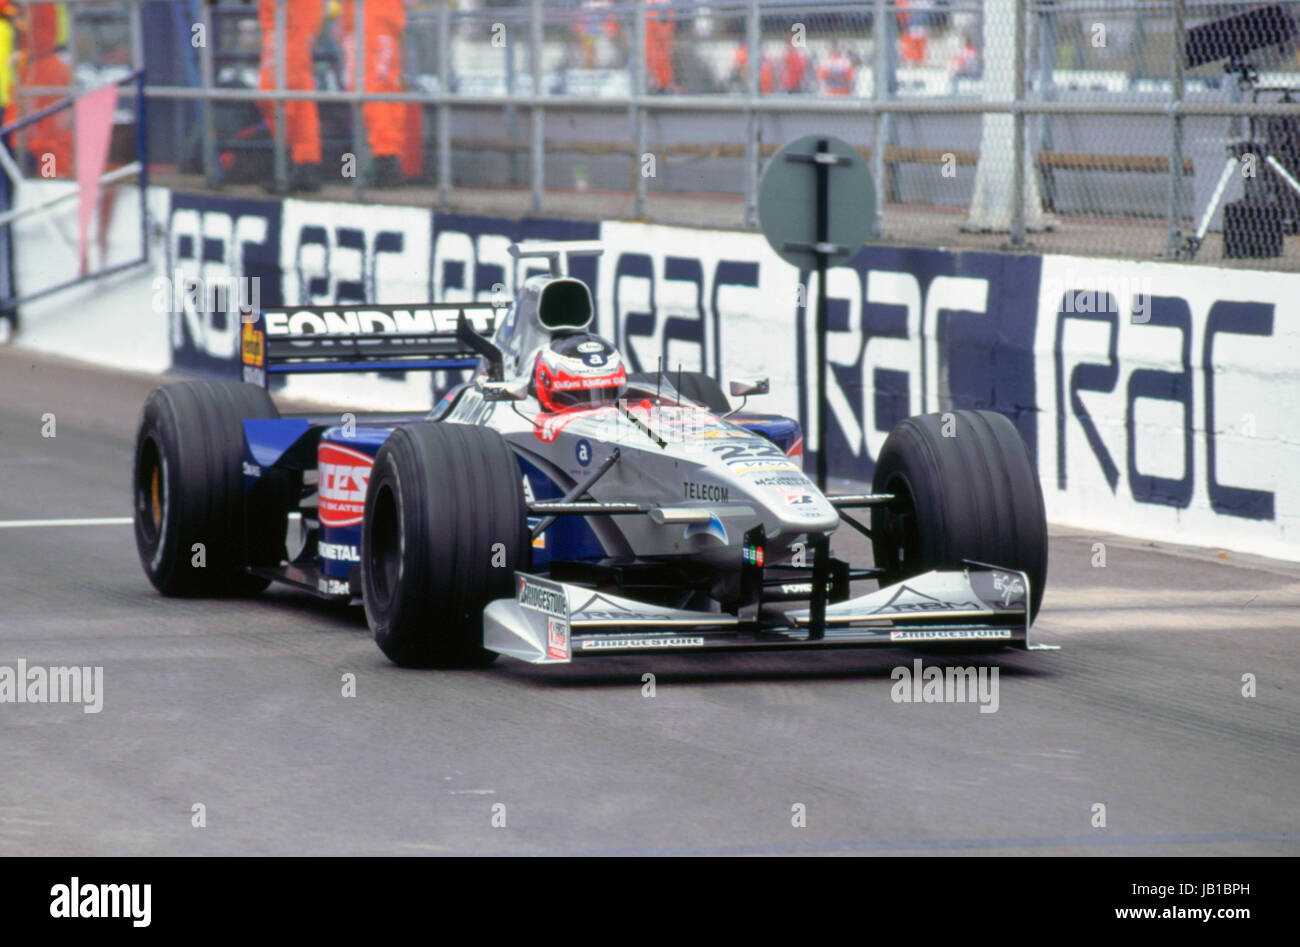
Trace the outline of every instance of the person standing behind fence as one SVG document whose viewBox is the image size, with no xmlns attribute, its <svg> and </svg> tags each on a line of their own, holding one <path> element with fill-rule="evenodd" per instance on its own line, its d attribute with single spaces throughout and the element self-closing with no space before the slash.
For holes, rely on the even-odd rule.
<svg viewBox="0 0 1300 947">
<path fill-rule="evenodd" d="M 803 91 L 807 80 L 808 60 L 802 50 L 790 43 L 783 54 L 781 85 L 782 91 L 786 93 L 798 93 Z"/>
<path fill-rule="evenodd" d="M 832 41 L 829 54 L 817 70 L 818 77 L 829 95 L 848 95 L 852 91 L 854 79 L 854 65 L 836 41 Z"/>
<path fill-rule="evenodd" d="M 363 9 L 365 92 L 399 92 L 403 90 L 401 36 L 405 26 L 404 0 L 364 0 Z M 363 119 L 366 127 L 371 159 L 367 183 L 376 187 L 399 186 L 406 182 L 399 159 L 405 142 L 406 103 L 390 102 L 369 102 L 363 106 Z M 345 83 L 350 90 L 355 84 L 355 9 L 353 0 L 343 0 L 340 20 L 346 72 Z"/>
<path fill-rule="evenodd" d="M 323 25 L 323 0 L 286 0 L 284 49 L 276 45 L 276 0 L 259 0 L 258 17 L 262 32 L 260 86 L 262 90 L 276 89 L 279 57 L 284 57 L 286 90 L 315 90 L 313 47 Z M 289 184 L 291 191 L 319 191 L 322 153 L 318 107 L 316 101 L 286 100 L 284 106 L 286 124 L 285 133 L 292 165 Z M 276 102 L 262 99 L 259 104 L 271 133 L 275 135 Z"/>
<path fill-rule="evenodd" d="M 29 4 L 25 23 L 20 21 L 19 29 L 23 31 L 17 87 L 11 92 L 10 117 L 16 119 L 56 104 L 72 93 L 72 72 L 58 53 L 59 33 L 58 5 L 53 3 Z M 72 111 L 68 108 L 37 122 L 20 132 L 24 142 L 23 150 L 30 156 L 34 173 L 44 177 L 70 176 L 73 172 L 72 157 L 73 136 L 71 122 Z M 23 98 L 17 94 L 22 87 L 63 87 L 68 89 L 67 93 Z"/>
<path fill-rule="evenodd" d="M 670 14 L 653 9 L 657 5 L 667 0 L 645 0 L 650 7 L 647 11 L 645 29 L 647 76 L 649 92 L 675 92 L 675 79 L 672 58 L 672 49 L 675 26 L 669 18 Z"/>
</svg>

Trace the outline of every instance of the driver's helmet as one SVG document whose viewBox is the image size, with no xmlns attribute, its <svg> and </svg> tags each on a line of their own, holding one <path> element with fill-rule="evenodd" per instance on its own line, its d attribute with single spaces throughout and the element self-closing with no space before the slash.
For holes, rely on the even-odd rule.
<svg viewBox="0 0 1300 947">
<path fill-rule="evenodd" d="M 573 407 L 613 403 L 626 393 L 628 380 L 620 354 L 610 342 L 592 333 L 578 332 L 554 337 L 536 356 L 533 383 L 535 394 L 543 410 L 553 412 Z"/>
</svg>

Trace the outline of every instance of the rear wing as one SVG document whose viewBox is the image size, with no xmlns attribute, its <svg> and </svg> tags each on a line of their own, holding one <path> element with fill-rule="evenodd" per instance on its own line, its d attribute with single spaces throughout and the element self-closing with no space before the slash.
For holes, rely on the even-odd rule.
<svg viewBox="0 0 1300 947">
<path fill-rule="evenodd" d="M 241 330 L 240 359 L 243 380 L 266 388 L 270 376 L 279 374 L 464 369 L 477 367 L 481 358 L 487 360 L 490 379 L 501 379 L 501 353 L 489 338 L 504 317 L 508 306 L 487 302 L 386 305 L 276 307 L 245 315 Z"/>
</svg>

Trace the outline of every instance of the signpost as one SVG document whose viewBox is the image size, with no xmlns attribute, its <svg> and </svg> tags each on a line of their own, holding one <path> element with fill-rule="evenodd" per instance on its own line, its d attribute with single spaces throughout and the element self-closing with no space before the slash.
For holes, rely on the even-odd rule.
<svg viewBox="0 0 1300 947">
<path fill-rule="evenodd" d="M 826 272 L 831 262 L 843 262 L 852 257 L 875 229 L 875 196 L 870 171 L 860 154 L 844 141 L 830 136 L 805 136 L 785 146 L 774 156 L 765 171 L 760 186 L 758 208 L 761 229 L 777 255 L 803 270 L 814 270 L 818 276 L 815 315 L 817 387 L 816 406 L 816 473 L 819 490 L 826 492 L 827 462 L 826 334 L 828 329 Z M 823 635 L 829 571 L 829 542 L 824 536 L 814 544 L 810 637 L 819 638 Z"/>
</svg>

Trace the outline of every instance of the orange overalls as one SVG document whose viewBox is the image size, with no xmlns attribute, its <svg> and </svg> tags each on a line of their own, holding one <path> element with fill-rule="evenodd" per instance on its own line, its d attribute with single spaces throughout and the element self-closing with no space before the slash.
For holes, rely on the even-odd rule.
<svg viewBox="0 0 1300 947">
<path fill-rule="evenodd" d="M 23 45 L 26 61 L 19 75 L 19 88 L 26 86 L 67 87 L 72 85 L 72 72 L 56 51 L 58 31 L 58 16 L 55 3 L 37 3 L 30 5 L 26 41 Z M 25 137 L 24 149 L 36 158 L 38 175 L 44 170 L 44 156 L 48 154 L 54 157 L 54 174 L 67 177 L 73 173 L 72 158 L 73 137 L 72 128 L 72 109 L 66 109 L 28 126 L 22 133 Z M 56 95 L 23 99 L 22 108 L 18 107 L 19 98 L 16 94 L 11 109 L 17 118 L 57 103 L 66 96 Z"/>
<path fill-rule="evenodd" d="M 401 37 L 405 24 L 404 0 L 365 0 L 363 13 L 365 92 L 400 92 L 403 88 L 401 80 Z M 363 117 L 367 130 L 370 151 L 373 158 L 399 157 L 403 149 L 407 104 L 399 102 L 374 102 L 363 105 Z M 346 68 L 345 82 L 350 90 L 355 84 L 355 9 L 352 0 L 342 0 L 340 21 Z"/>
<path fill-rule="evenodd" d="M 264 90 L 275 89 L 277 84 L 277 61 L 282 54 L 285 62 L 285 89 L 290 90 L 315 90 L 312 48 L 323 24 L 323 0 L 287 0 L 285 15 L 285 37 L 283 51 L 276 45 L 275 24 L 275 0 L 259 0 L 258 18 L 262 31 L 261 69 L 259 87 Z M 319 164 L 322 160 L 320 130 L 317 102 L 302 100 L 285 100 L 286 136 L 292 162 L 298 164 Z M 270 99 L 258 102 L 267 124 L 274 136 L 276 103 Z"/>
<path fill-rule="evenodd" d="M 675 25 L 665 14 L 653 9 L 653 5 L 664 2 L 664 0 L 645 0 L 652 8 L 647 10 L 645 30 L 647 73 L 650 91 L 671 91 L 674 85 L 674 73 L 672 61 L 672 44 Z"/>
</svg>

